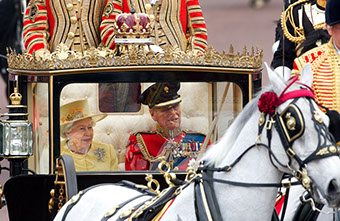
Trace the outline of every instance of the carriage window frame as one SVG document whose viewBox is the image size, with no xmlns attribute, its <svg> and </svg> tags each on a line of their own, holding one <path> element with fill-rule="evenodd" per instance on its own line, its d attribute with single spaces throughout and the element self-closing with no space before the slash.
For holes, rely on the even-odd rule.
<svg viewBox="0 0 340 221">
<path fill-rule="evenodd" d="M 139 96 L 137 95 L 135 104 L 139 106 L 139 110 L 137 111 L 102 111 L 101 106 L 101 99 L 100 84 L 109 84 L 105 82 L 99 82 L 101 83 L 97 83 L 97 99 L 98 103 L 96 112 L 103 113 L 113 115 L 118 115 L 123 114 L 123 115 L 127 114 L 132 115 L 142 115 L 144 114 L 144 110 L 143 106 L 139 101 L 138 103 Z M 139 83 L 139 88 L 138 92 L 140 93 L 144 90 L 143 86 L 141 82 L 130 82 L 128 83 L 122 83 L 124 84 L 128 84 Z M 111 82 L 109 83 L 116 84 L 115 82 Z"/>
<path fill-rule="evenodd" d="M 33 76 L 44 77 L 49 84 L 49 103 L 50 111 L 49 115 L 50 119 L 50 146 L 51 150 L 50 159 L 50 166 L 49 170 L 51 174 L 55 172 L 55 162 L 60 153 L 55 146 L 60 146 L 60 137 L 59 124 L 60 120 L 59 107 L 60 91 L 66 84 L 73 83 L 85 83 L 89 82 L 93 83 L 104 82 L 158 82 L 165 81 L 198 82 L 219 82 L 223 81 L 236 83 L 242 90 L 242 96 L 243 98 L 242 107 L 262 88 L 262 68 L 237 68 L 215 67 L 188 65 L 170 65 L 156 66 L 151 65 L 141 68 L 137 66 L 115 67 L 101 68 L 72 69 L 56 70 L 29 70 L 31 71 L 13 69 L 9 69 L 9 73 L 22 76 Z M 26 90 L 27 79 L 23 78 L 24 83 L 23 88 L 19 91 Z M 23 97 L 23 100 L 28 99 Z"/>
</svg>

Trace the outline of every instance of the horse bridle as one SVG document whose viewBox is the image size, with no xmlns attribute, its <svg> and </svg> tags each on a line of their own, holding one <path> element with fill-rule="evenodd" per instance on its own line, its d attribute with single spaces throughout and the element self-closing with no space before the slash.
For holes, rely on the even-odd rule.
<svg viewBox="0 0 340 221">
<path fill-rule="evenodd" d="M 302 184 L 309 193 L 311 181 L 306 169 L 308 163 L 314 160 L 320 159 L 332 156 L 340 156 L 340 152 L 336 145 L 335 139 L 329 132 L 327 127 L 320 116 L 315 109 L 313 105 L 312 100 L 314 101 L 314 94 L 312 89 L 306 85 L 296 82 L 304 86 L 299 89 L 285 93 L 286 91 L 293 83 L 297 81 L 298 77 L 296 76 L 292 78 L 290 83 L 280 95 L 278 104 L 273 114 L 270 114 L 262 112 L 259 120 L 258 137 L 253 145 L 249 147 L 231 164 L 223 167 L 217 168 L 212 165 L 206 166 L 202 161 L 197 171 L 198 176 L 195 177 L 196 185 L 201 187 L 194 189 L 198 192 L 194 196 L 201 196 L 201 198 L 212 199 L 208 204 L 199 206 L 205 208 L 205 213 L 210 212 L 210 215 L 200 213 L 200 215 L 209 219 L 208 216 L 219 220 L 220 215 L 219 210 L 214 209 L 218 212 L 211 212 L 208 205 L 212 203 L 216 209 L 216 196 L 207 197 L 204 192 L 204 185 L 203 181 L 208 181 L 208 183 L 216 182 L 238 186 L 249 187 L 281 187 L 288 188 L 292 185 Z M 273 166 L 277 168 L 273 160 L 283 167 L 289 169 L 299 182 L 265 183 L 249 183 L 226 180 L 218 179 L 212 177 L 212 172 L 228 172 L 236 165 L 247 152 L 255 146 L 260 146 L 267 148 Z M 305 122 L 300 109 L 295 104 L 297 100 L 302 97 L 306 98 L 310 105 L 310 110 L 313 115 L 312 119 L 316 130 L 318 131 L 318 143 L 316 149 L 307 158 L 303 160 L 296 154 L 292 148 L 294 141 L 303 135 L 305 127 Z M 281 140 L 283 147 L 288 158 L 288 162 L 286 165 L 280 162 L 272 151 L 271 148 L 272 129 L 273 125 L 277 131 Z M 265 127 L 267 133 L 268 145 L 256 142 L 261 138 L 262 131 Z M 277 113 L 277 107 L 287 101 L 293 99 L 293 100 L 281 113 Z M 295 170 L 291 168 L 292 158 L 299 164 L 299 170 Z M 331 144 L 327 144 L 327 141 L 331 141 Z M 198 200 L 196 200 L 196 208 Z"/>
<path fill-rule="evenodd" d="M 301 84 L 307 88 L 304 88 L 286 93 L 284 92 L 295 82 L 297 81 L 297 75 L 281 94 L 279 98 L 279 105 L 289 100 L 293 99 L 293 100 L 284 111 L 278 114 L 276 109 L 273 115 L 269 116 L 270 120 L 267 120 L 264 125 L 259 124 L 259 136 L 265 124 L 267 131 L 268 145 L 270 150 L 271 134 L 271 125 L 274 125 L 279 135 L 280 139 L 289 161 L 287 165 L 284 165 L 275 158 L 277 163 L 281 166 L 287 168 L 292 171 L 294 176 L 299 180 L 304 187 L 308 190 L 310 189 L 310 185 L 311 179 L 308 177 L 306 168 L 308 163 L 314 160 L 320 159 L 332 156 L 340 156 L 334 137 L 329 132 L 327 127 L 313 105 L 312 100 L 314 100 L 314 94 L 311 88 L 310 89 L 307 85 Z M 310 105 L 310 110 L 313 116 L 312 119 L 313 123 L 318 135 L 318 142 L 315 150 L 307 158 L 303 160 L 296 154 L 292 148 L 294 141 L 303 135 L 305 122 L 301 110 L 294 104 L 301 96 L 307 99 Z M 295 159 L 299 166 L 299 170 L 296 171 L 291 168 L 291 159 Z M 327 141 L 331 141 L 329 145 Z M 266 119 L 266 114 L 263 115 Z M 273 161 L 272 164 L 276 167 Z M 274 154 L 271 151 L 270 154 Z M 272 157 L 270 157 L 271 161 Z"/>
</svg>

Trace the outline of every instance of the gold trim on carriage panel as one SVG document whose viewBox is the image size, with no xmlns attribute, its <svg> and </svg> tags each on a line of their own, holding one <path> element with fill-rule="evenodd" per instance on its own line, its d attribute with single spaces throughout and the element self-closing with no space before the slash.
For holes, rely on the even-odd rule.
<svg viewBox="0 0 340 221">
<path fill-rule="evenodd" d="M 252 99 L 252 87 L 253 89 L 252 80 L 252 75 L 250 74 L 248 75 L 248 79 L 249 85 L 248 83 L 249 89 L 249 95 L 248 93 L 249 97 L 249 103 Z"/>
<path fill-rule="evenodd" d="M 49 79 L 49 106 L 50 110 L 49 111 L 50 115 L 49 120 L 49 127 L 50 135 L 49 133 L 50 139 L 50 144 L 49 142 L 50 148 L 50 158 L 51 156 L 50 163 L 50 174 L 54 174 L 53 168 L 54 164 L 54 143 L 53 145 L 54 140 L 53 133 L 54 135 L 53 124 L 53 87 L 53 74 Z"/>
<path fill-rule="evenodd" d="M 168 45 L 163 53 L 144 53 L 137 45 L 133 45 L 127 52 L 119 56 L 115 55 L 112 50 L 103 48 L 92 48 L 83 55 L 73 51 L 69 51 L 65 45 L 61 44 L 56 51 L 42 59 L 37 57 L 34 52 L 31 57 L 27 53 L 19 54 L 12 50 L 7 53 L 8 68 L 16 70 L 40 70 L 50 74 L 59 72 L 48 72 L 51 71 L 63 70 L 63 72 L 73 69 L 81 70 L 89 68 L 113 68 L 129 67 L 134 66 L 139 68 L 144 67 L 150 68 L 150 66 L 160 65 L 177 66 L 187 66 L 224 69 L 223 68 L 245 69 L 248 70 L 262 68 L 263 50 L 252 48 L 250 53 L 245 46 L 242 52 L 235 53 L 232 44 L 228 53 L 224 52 L 220 53 L 215 50 L 210 45 L 206 52 L 198 54 L 191 53 L 187 53 L 178 49 Z"/>
<path fill-rule="evenodd" d="M 33 122 L 33 117 L 35 113 L 33 113 L 33 96 L 34 92 L 33 91 L 36 83 L 30 83 L 32 84 L 27 84 L 27 90 L 26 88 L 27 96 L 27 108 L 28 118 L 27 118 L 29 122 Z M 33 148 L 34 152 L 33 156 L 28 158 L 28 168 L 32 168 L 35 171 L 37 171 L 36 162 L 38 161 L 36 152 L 37 150 L 36 146 L 36 142 L 34 141 L 33 144 Z M 35 140 L 35 138 L 33 138 L 34 140 Z"/>
<path fill-rule="evenodd" d="M 197 66 L 181 66 L 173 65 L 169 66 L 155 65 L 148 66 L 136 66 L 114 67 L 90 68 L 75 69 L 55 70 L 51 71 L 45 70 L 47 71 L 28 70 L 16 69 L 8 68 L 8 71 L 13 74 L 19 75 L 38 76 L 54 76 L 70 74 L 98 73 L 101 72 L 110 72 L 131 71 L 197 71 L 197 68 L 199 68 L 200 72 L 211 72 L 229 74 L 227 73 L 238 74 L 249 74 L 249 72 L 259 72 L 263 70 L 263 68 L 246 69 L 238 68 L 221 68 L 217 67 Z"/>
</svg>

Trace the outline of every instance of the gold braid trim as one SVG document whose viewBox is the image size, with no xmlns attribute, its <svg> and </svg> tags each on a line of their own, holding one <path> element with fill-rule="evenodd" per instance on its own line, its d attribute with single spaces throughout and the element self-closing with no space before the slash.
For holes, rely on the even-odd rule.
<svg viewBox="0 0 340 221">
<path fill-rule="evenodd" d="M 332 43 L 332 44 L 329 44 L 329 47 L 328 47 L 330 51 L 329 54 L 332 71 L 333 77 L 332 87 L 333 91 L 333 109 L 339 111 L 338 107 L 339 99 L 339 87 L 337 83 L 339 78 L 338 74 L 340 70 L 340 67 L 339 56 L 336 50 L 333 45 L 333 40 L 333 38 L 332 37 L 330 42 Z"/>
<path fill-rule="evenodd" d="M 163 149 L 162 153 L 156 157 L 151 156 L 147 148 L 143 138 L 141 134 L 139 134 L 136 136 L 137 142 L 137 144 L 141 151 L 141 152 L 146 159 L 150 162 L 156 162 L 161 160 L 159 159 L 165 155 L 165 149 Z"/>
<path fill-rule="evenodd" d="M 326 6 L 327 0 L 317 0 L 317 4 L 322 7 L 325 8 Z"/>
<path fill-rule="evenodd" d="M 303 28 L 297 27 L 296 26 L 294 21 L 293 10 L 294 6 L 310 1 L 308 0 L 300 0 L 290 5 L 281 15 L 281 26 L 284 34 L 287 38 L 290 41 L 296 43 L 300 43 L 304 41 L 305 39 L 304 33 L 303 32 Z M 287 23 L 288 19 L 294 29 L 294 34 L 299 36 L 296 36 L 298 37 L 293 36 L 289 31 L 287 27 Z M 325 28 L 325 22 L 320 23 L 315 25 L 313 25 L 314 29 L 318 29 Z"/>
</svg>

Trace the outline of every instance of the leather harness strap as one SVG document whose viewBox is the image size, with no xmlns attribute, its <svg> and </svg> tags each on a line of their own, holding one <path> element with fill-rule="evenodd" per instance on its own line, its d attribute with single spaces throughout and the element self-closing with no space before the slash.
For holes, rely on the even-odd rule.
<svg viewBox="0 0 340 221">
<path fill-rule="evenodd" d="M 217 200 L 214 188 L 213 187 L 213 183 L 209 181 L 205 182 L 202 181 L 204 180 L 197 179 L 195 182 L 195 210 L 196 216 L 199 221 L 210 221 L 217 220 L 215 221 L 223 220 Z M 209 177 L 213 176 L 211 171 L 210 171 L 204 174 Z"/>
<path fill-rule="evenodd" d="M 129 203 L 143 196 L 146 196 L 143 194 L 141 194 L 136 196 L 132 198 L 131 198 L 124 202 L 116 206 L 115 207 L 113 210 L 104 215 L 104 217 L 100 220 L 102 221 L 106 221 L 116 214 L 119 210 Z M 137 208 L 141 205 L 137 205 L 136 208 Z M 121 218 L 117 219 L 120 220 L 120 219 Z"/>
<path fill-rule="evenodd" d="M 319 141 L 316 150 L 308 157 L 304 160 L 301 160 L 294 152 L 291 148 L 293 141 L 303 135 L 304 125 L 296 125 L 301 127 L 297 134 L 287 134 L 283 128 L 287 125 L 282 125 L 282 120 L 275 109 L 275 114 L 270 114 L 270 126 L 264 124 L 267 114 L 263 113 L 264 120 L 259 125 L 258 139 L 261 135 L 262 131 L 266 126 L 267 133 L 268 145 L 261 143 L 256 143 L 247 148 L 232 164 L 219 168 L 215 168 L 214 165 L 210 166 L 205 166 L 203 161 L 198 169 L 202 173 L 198 173 L 195 179 L 195 206 L 197 219 L 201 221 L 222 220 L 219 214 L 215 214 L 211 211 L 215 211 L 219 207 L 214 193 L 210 191 L 210 186 L 203 183 L 208 183 L 217 182 L 236 186 L 253 187 L 281 187 L 288 188 L 292 185 L 304 184 L 302 181 L 302 176 L 300 171 L 293 171 L 298 179 L 300 181 L 291 183 L 290 181 L 288 187 L 283 183 L 247 183 L 218 179 L 214 178 L 206 172 L 226 172 L 230 171 L 232 167 L 236 165 L 247 152 L 255 146 L 261 145 L 269 151 L 270 159 L 275 167 L 277 166 L 273 163 L 273 158 L 280 166 L 287 167 L 279 161 L 271 150 L 272 126 L 273 123 L 280 137 L 283 146 L 289 160 L 288 166 L 291 164 L 291 158 L 297 161 L 301 169 L 304 169 L 305 165 L 312 160 L 319 159 L 331 156 L 339 156 L 339 153 L 334 153 L 332 152 L 318 157 L 316 153 L 325 148 L 331 150 L 331 146 L 325 144 L 320 144 L 321 136 L 325 137 L 324 142 L 327 140 L 332 140 L 327 133 L 328 132 L 325 124 L 313 118 L 315 128 L 324 135 L 319 135 Z M 294 103 L 301 97 L 306 97 L 310 104 L 311 113 L 316 113 L 311 100 L 315 98 L 313 92 L 309 87 L 305 85 L 308 89 L 302 89 L 285 93 L 287 92 L 285 91 L 298 79 L 295 77 L 278 98 L 278 106 L 288 100 L 295 99 L 287 108 L 292 108 L 288 115 L 293 117 L 303 124 L 304 120 L 300 110 Z M 213 208 L 209 206 L 213 204 Z"/>
<path fill-rule="evenodd" d="M 79 191 L 79 193 L 71 198 L 70 202 L 65 211 L 61 220 L 64 221 L 65 221 L 68 214 L 71 210 L 81 198 L 86 192 L 90 190 L 99 186 L 107 185 L 109 184 L 98 184 L 100 185 L 95 185 L 90 187 L 83 191 Z"/>
<path fill-rule="evenodd" d="M 154 199 L 150 200 L 153 202 L 146 206 L 142 206 L 137 209 L 136 214 L 132 214 L 132 217 L 128 220 L 139 221 L 152 220 L 152 218 L 156 216 L 163 208 L 164 206 L 168 201 L 173 199 L 173 198 L 178 195 L 174 195 L 175 191 L 177 190 L 178 186 L 174 186 L 167 189 L 165 189 L 163 193 L 161 193 L 159 197 L 157 195 Z"/>
<path fill-rule="evenodd" d="M 121 186 L 124 186 L 138 191 L 142 193 L 143 194 L 139 195 L 136 197 L 129 199 L 129 202 L 133 201 L 135 198 L 139 198 L 141 196 L 147 196 L 145 195 L 155 196 L 155 194 L 147 189 L 137 187 L 138 185 L 134 183 L 129 181 L 124 180 L 120 182 L 115 184 L 112 185 Z M 83 191 L 81 191 L 70 200 L 70 202 L 65 211 L 62 218 L 62 221 L 65 221 L 68 214 L 71 210 L 86 192 L 94 188 L 101 186 L 107 185 L 111 185 L 113 184 L 98 184 L 100 185 L 95 185 L 90 187 Z"/>
</svg>

